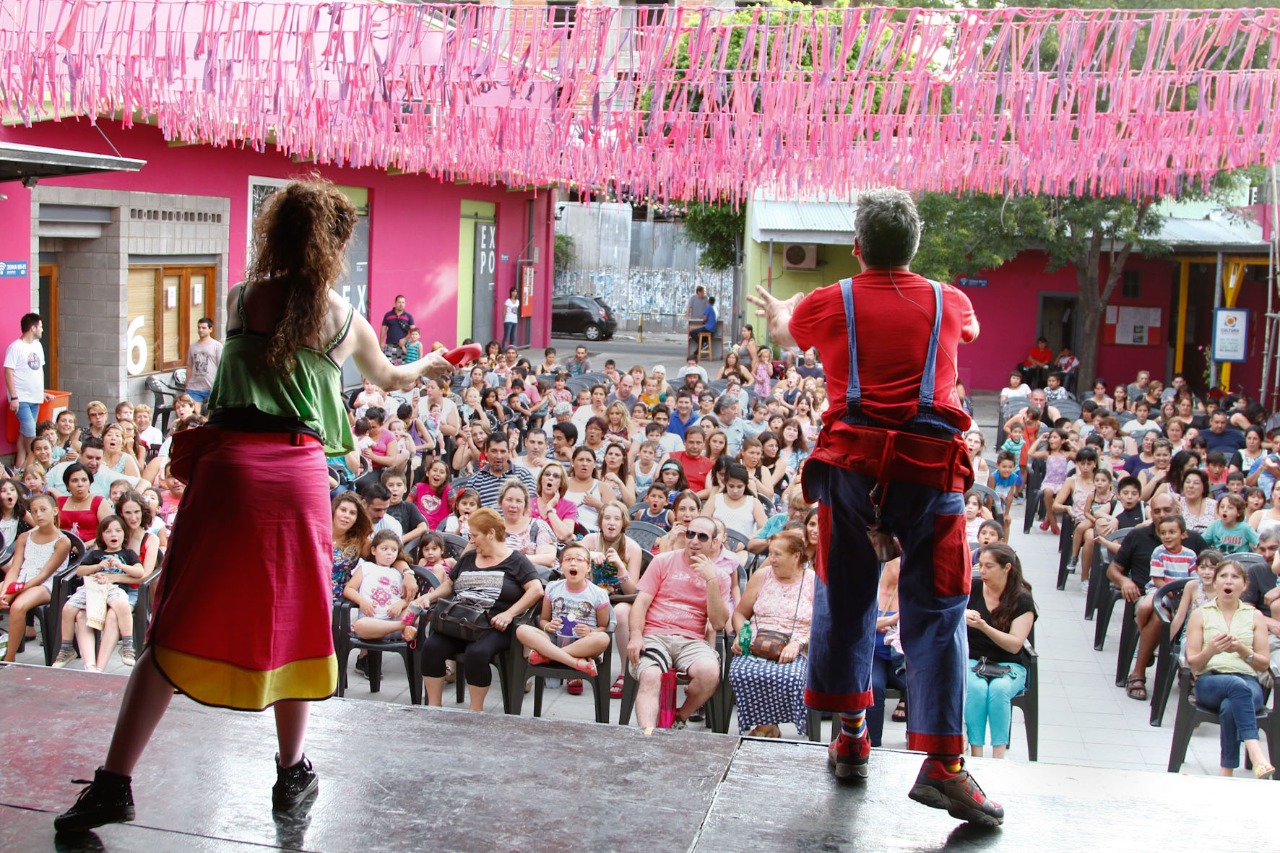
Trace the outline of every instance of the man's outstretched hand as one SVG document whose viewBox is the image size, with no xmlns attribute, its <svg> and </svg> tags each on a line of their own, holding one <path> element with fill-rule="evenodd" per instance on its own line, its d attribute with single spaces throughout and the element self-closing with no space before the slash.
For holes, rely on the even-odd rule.
<svg viewBox="0 0 1280 853">
<path fill-rule="evenodd" d="M 789 330 L 789 323 L 793 312 L 805 295 L 797 294 L 786 300 L 778 300 L 767 288 L 757 285 L 756 294 L 747 296 L 747 301 L 756 306 L 759 313 L 763 315 L 768 326 L 770 338 L 784 346 L 795 345 Z"/>
</svg>

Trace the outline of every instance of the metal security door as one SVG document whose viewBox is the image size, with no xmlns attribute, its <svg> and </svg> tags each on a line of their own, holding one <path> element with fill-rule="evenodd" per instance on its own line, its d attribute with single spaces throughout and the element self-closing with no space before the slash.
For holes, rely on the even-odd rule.
<svg viewBox="0 0 1280 853">
<path fill-rule="evenodd" d="M 496 276 L 496 222 L 479 220 L 475 222 L 473 285 L 472 337 L 482 344 L 494 339 L 494 323 Z"/>
<path fill-rule="evenodd" d="M 367 319 L 369 315 L 369 241 L 370 225 L 368 213 L 363 213 L 358 216 L 356 226 L 347 247 L 346 255 L 347 271 L 336 286 L 336 290 L 353 305 L 355 311 Z M 344 389 L 360 385 L 360 374 L 353 359 L 348 358 L 342 367 L 342 380 Z"/>
</svg>

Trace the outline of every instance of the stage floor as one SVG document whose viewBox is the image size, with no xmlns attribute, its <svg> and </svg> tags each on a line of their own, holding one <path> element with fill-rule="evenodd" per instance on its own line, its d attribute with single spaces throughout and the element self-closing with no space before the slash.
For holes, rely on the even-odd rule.
<svg viewBox="0 0 1280 853">
<path fill-rule="evenodd" d="M 241 851 L 262 847 L 322 851 L 721 851 L 1162 849 L 1258 849 L 1276 788 L 1258 782 L 977 759 L 970 765 L 988 793 L 1006 806 L 1006 826 L 996 831 L 975 830 L 905 798 L 921 761 L 918 755 L 877 749 L 867 782 L 844 786 L 832 780 L 821 745 L 730 737 L 692 730 L 643 736 L 636 728 L 334 699 L 316 705 L 307 747 L 321 780 L 320 793 L 303 819 L 274 820 L 269 806 L 275 748 L 272 716 L 209 709 L 176 697 L 133 781 L 138 814 L 134 824 L 103 827 L 95 835 L 54 838 L 51 818 L 72 802 L 79 788 L 69 780 L 89 777 L 104 753 L 125 681 L 119 677 L 25 666 L 0 666 L 0 849 L 9 853 L 50 850 Z"/>
</svg>

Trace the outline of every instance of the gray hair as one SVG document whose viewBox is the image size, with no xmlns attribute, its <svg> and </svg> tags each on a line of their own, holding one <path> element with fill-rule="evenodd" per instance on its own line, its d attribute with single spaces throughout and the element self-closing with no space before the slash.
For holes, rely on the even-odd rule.
<svg viewBox="0 0 1280 853">
<path fill-rule="evenodd" d="M 915 255 L 919 245 L 921 222 L 917 209 L 910 195 L 904 191 L 892 187 L 866 191 L 858 196 L 854 226 L 854 236 L 866 265 L 876 268 L 887 268 L 907 265 Z"/>
</svg>

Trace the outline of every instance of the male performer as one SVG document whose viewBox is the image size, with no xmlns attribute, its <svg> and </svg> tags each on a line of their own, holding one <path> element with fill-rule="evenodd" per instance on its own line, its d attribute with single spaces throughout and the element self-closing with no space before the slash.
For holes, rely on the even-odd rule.
<svg viewBox="0 0 1280 853">
<path fill-rule="evenodd" d="M 819 502 L 820 535 L 806 705 L 840 714 L 841 733 L 829 749 L 829 763 L 838 779 L 866 778 L 870 751 L 864 713 L 872 701 L 871 672 L 880 566 L 897 540 L 901 548 L 900 611 L 911 707 L 907 745 L 928 755 L 908 796 L 963 820 L 994 826 L 1003 820 L 1003 808 L 986 797 L 964 767 L 962 732 L 967 655 L 964 615 L 971 586 L 962 494 L 974 480 L 961 435 L 971 424 L 956 395 L 958 344 L 975 340 L 979 327 L 968 297 L 949 285 L 933 283 L 907 269 L 919 243 L 921 222 L 909 194 L 887 188 L 860 195 L 855 220 L 853 253 L 864 270 L 859 276 L 783 302 L 762 289 L 750 300 L 764 311 L 772 339 L 783 346 L 817 347 L 825 367 L 832 405 L 824 415 L 824 428 L 801 476 L 806 497 Z"/>
</svg>

